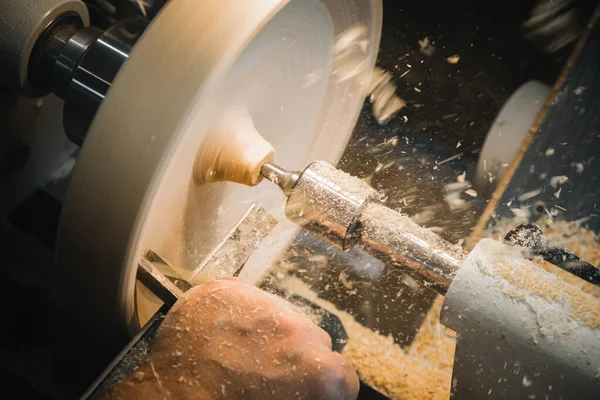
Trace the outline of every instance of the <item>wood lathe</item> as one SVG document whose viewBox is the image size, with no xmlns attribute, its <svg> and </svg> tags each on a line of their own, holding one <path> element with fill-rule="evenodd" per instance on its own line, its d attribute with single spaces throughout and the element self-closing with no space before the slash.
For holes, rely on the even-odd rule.
<svg viewBox="0 0 600 400">
<path fill-rule="evenodd" d="M 90 25 L 87 7 L 77 0 L 5 1 L 0 5 L 0 42 L 4 57 L 0 67 L 0 83 L 33 97 L 52 93 L 62 99 L 63 127 L 78 154 L 61 215 L 53 292 L 58 303 L 80 324 L 119 345 L 135 338 L 84 397 L 96 397 L 132 364 L 120 362 L 159 326 L 162 314 L 191 287 L 219 277 L 236 276 L 254 285 L 262 281 L 297 234 L 298 226 L 345 252 L 357 248 L 445 297 L 440 317 L 443 324 L 458 334 L 451 394 L 460 398 L 597 398 L 600 394 L 600 302 L 593 294 L 578 289 L 562 278 L 564 271 L 598 287 L 599 269 L 545 238 L 535 226 L 519 226 L 502 243 L 484 238 L 468 253 L 385 204 L 380 193 L 369 184 L 334 167 L 341 158 L 371 85 L 394 107 L 383 110 L 381 97 L 375 102 L 384 122 L 406 104 L 390 92 L 391 75 L 374 70 L 381 33 L 382 4 L 377 0 L 306 0 L 226 1 L 172 0 L 144 18 L 136 17 L 105 27 Z M 338 318 L 327 313 L 321 321 L 341 350 L 347 337 Z M 530 261 L 536 256 L 556 265 L 560 269 Z M 486 159 L 479 178 L 488 181 Z M 1 203 L 9 212 L 15 199 Z M 526 119 L 529 126 L 541 105 Z M 498 160 L 494 167 L 505 168 L 506 160 Z M 17 14 L 24 23 L 13 23 Z"/>
</svg>

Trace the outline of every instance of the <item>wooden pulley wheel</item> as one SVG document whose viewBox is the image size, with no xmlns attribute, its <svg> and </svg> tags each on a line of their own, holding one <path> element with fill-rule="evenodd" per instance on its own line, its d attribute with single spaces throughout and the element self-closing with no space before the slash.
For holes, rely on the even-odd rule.
<svg viewBox="0 0 600 400">
<path fill-rule="evenodd" d="M 165 257 L 185 279 L 254 203 L 258 203 L 279 220 L 278 226 L 250 257 L 240 278 L 256 283 L 287 247 L 298 230 L 283 217 L 284 198 L 277 187 L 264 182 L 255 187 L 226 182 L 199 183 L 192 173 L 200 148 L 227 109 L 242 106 L 250 115 L 256 129 L 274 147 L 276 160 L 291 169 L 301 169 L 316 159 L 336 163 L 344 150 L 357 118 L 377 55 L 381 26 L 381 0 L 171 0 L 152 22 L 118 74 L 91 127 L 77 161 L 59 228 L 56 291 L 66 310 L 104 336 L 121 342 L 140 329 L 160 303 L 135 280 L 138 261 L 150 249 Z"/>
</svg>

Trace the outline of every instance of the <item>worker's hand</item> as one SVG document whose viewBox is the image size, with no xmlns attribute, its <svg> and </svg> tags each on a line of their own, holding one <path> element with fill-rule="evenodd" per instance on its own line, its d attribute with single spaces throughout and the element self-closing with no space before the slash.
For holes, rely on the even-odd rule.
<svg viewBox="0 0 600 400">
<path fill-rule="evenodd" d="M 331 340 L 327 333 L 293 310 L 292 306 L 282 299 L 235 280 L 220 280 L 191 289 L 184 299 L 177 302 L 160 327 L 147 360 L 129 377 L 110 394 L 110 398 L 185 399 L 356 399 L 359 387 L 358 378 L 352 366 L 340 355 L 331 351 Z"/>
</svg>

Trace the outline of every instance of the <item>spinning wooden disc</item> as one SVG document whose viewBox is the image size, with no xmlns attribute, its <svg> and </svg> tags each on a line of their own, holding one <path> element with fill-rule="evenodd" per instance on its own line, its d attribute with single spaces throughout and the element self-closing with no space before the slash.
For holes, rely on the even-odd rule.
<svg viewBox="0 0 600 400">
<path fill-rule="evenodd" d="M 160 304 L 143 286 L 136 289 L 136 271 L 139 259 L 150 249 L 167 259 L 185 279 L 256 201 L 280 221 L 278 226 L 247 262 L 241 279 L 256 283 L 292 240 L 298 228 L 286 222 L 283 211 L 283 197 L 276 185 L 260 184 L 254 187 L 228 182 L 198 179 L 194 166 L 203 162 L 203 144 L 213 134 L 219 135 L 225 113 L 234 106 L 243 108 L 257 130 L 275 150 L 275 157 L 291 169 L 300 169 L 318 158 L 335 164 L 345 148 L 357 117 L 377 54 L 381 24 L 381 0 L 224 0 L 171 0 L 153 21 L 122 68 L 96 116 L 77 161 L 60 226 L 56 280 L 65 307 L 104 336 L 121 341 L 138 330 Z"/>
</svg>

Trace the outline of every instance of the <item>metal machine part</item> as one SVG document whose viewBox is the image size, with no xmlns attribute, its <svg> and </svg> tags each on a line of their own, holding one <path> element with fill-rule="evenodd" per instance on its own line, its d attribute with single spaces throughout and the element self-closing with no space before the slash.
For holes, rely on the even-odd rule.
<svg viewBox="0 0 600 400">
<path fill-rule="evenodd" d="M 460 246 L 453 246 L 429 230 L 421 227 L 409 218 L 379 203 L 378 193 L 360 179 L 351 176 L 322 161 L 311 163 L 303 172 L 288 172 L 275 165 L 267 164 L 261 169 L 263 176 L 279 186 L 288 197 L 286 205 L 286 216 L 292 221 L 310 232 L 344 250 L 348 250 L 358 244 L 365 252 L 389 264 L 401 268 L 423 284 L 441 294 L 445 294 L 465 255 Z"/>
<path fill-rule="evenodd" d="M 334 244 L 344 250 L 348 250 L 355 246 L 360 240 L 360 216 L 367 202 L 379 198 L 378 193 L 361 180 L 352 177 L 341 172 L 325 162 L 315 162 L 305 169 L 299 176 L 288 196 L 288 200 L 286 204 L 286 214 L 287 218 L 325 240 Z M 263 176 L 268 176 L 269 181 L 280 181 L 275 171 L 279 167 L 271 167 L 268 163 L 264 168 Z M 288 187 L 284 183 L 284 188 Z"/>
<path fill-rule="evenodd" d="M 3 0 L 0 4 L 0 49 L 2 49 L 2 57 L 0 57 L 0 85 L 9 88 L 20 89 L 27 95 L 31 97 L 37 97 L 48 93 L 47 88 L 30 81 L 30 61 L 37 41 L 44 32 L 57 18 L 66 16 L 73 19 L 75 24 L 87 25 L 89 21 L 88 10 L 82 1 L 78 0 Z"/>
<path fill-rule="evenodd" d="M 523 257 L 520 248 L 510 246 L 485 238 L 475 248 L 462 265 L 446 295 L 441 314 L 441 323 L 457 332 L 458 336 L 453 373 L 452 394 L 458 398 L 481 399 L 530 398 L 541 399 L 591 399 L 600 397 L 600 381 L 598 377 L 600 354 L 600 309 L 598 300 Z"/>
<path fill-rule="evenodd" d="M 311 163 L 303 172 L 289 172 L 274 164 L 264 164 L 260 174 L 280 187 L 288 198 L 286 205 L 286 217 L 313 234 L 343 250 L 349 250 L 358 245 L 366 252 L 384 262 L 400 266 L 423 283 L 441 294 L 445 294 L 466 255 L 458 246 L 453 246 L 430 231 L 421 227 L 405 216 L 379 203 L 377 192 L 362 180 L 345 173 L 322 161 Z M 556 245 L 534 224 L 524 224 L 510 231 L 505 238 L 505 243 L 528 249 L 526 254 L 531 258 L 538 256 L 572 274 L 597 286 L 600 284 L 600 270 L 568 251 Z"/>
<path fill-rule="evenodd" d="M 164 303 L 171 306 L 180 298 L 182 297 L 184 293 L 164 275 L 145 256 L 139 261 L 139 265 L 137 273 L 137 279 L 147 287 Z"/>
<path fill-rule="evenodd" d="M 268 0 L 257 3 L 237 0 L 216 3 L 212 1 L 182 0 L 167 3 L 145 32 L 118 73 L 91 126 L 81 150 L 64 206 L 58 234 L 56 278 L 64 307 L 99 334 L 122 343 L 148 320 L 139 316 L 140 303 L 153 312 L 161 303 L 150 292 L 135 291 L 138 260 L 151 248 L 168 259 L 185 279 L 209 255 L 253 204 L 258 202 L 281 223 L 248 260 L 239 278 L 254 283 L 259 281 L 295 236 L 298 227 L 285 220 L 278 189 L 267 184 L 258 190 L 229 183 L 196 184 L 191 175 L 198 150 L 224 108 L 234 103 L 247 107 L 258 130 L 293 167 L 300 167 L 317 158 L 337 162 L 354 127 L 378 49 L 381 26 L 381 2 L 377 0 Z M 359 27 L 359 35 L 353 35 L 348 43 L 346 33 Z M 99 283 L 90 288 L 90 280 Z"/>
<path fill-rule="evenodd" d="M 134 45 L 147 27 L 148 22 L 142 18 L 134 18 L 117 23 L 104 32 L 92 27 L 79 31 L 65 43 L 63 50 L 59 55 L 53 72 L 55 91 L 65 102 L 63 114 L 63 122 L 65 131 L 70 140 L 77 145 L 82 145 L 84 139 L 101 103 L 104 99 L 122 65 L 127 59 Z"/>
<path fill-rule="evenodd" d="M 63 123 L 65 131 L 72 142 L 81 145 L 96 113 L 121 66 L 128 57 L 134 45 L 149 24 L 144 18 L 133 18 L 114 24 L 105 31 L 92 26 L 85 27 L 89 19 L 85 5 L 80 1 L 11 1 L 2 3 L 0 10 L 1 22 L 0 40 L 11 44 L 4 46 L 0 72 L 3 77 L 0 85 L 19 89 L 28 96 L 37 97 L 53 92 L 65 101 L 63 113 Z M 29 24 L 18 24 L 22 17 Z"/>
<path fill-rule="evenodd" d="M 545 260 L 580 278 L 600 287 L 600 269 L 583 260 L 576 255 L 565 249 L 558 246 L 548 238 L 544 236 L 542 230 L 537 226 L 533 224 L 523 224 L 513 229 L 505 236 L 504 241 L 509 244 L 515 245 L 529 249 L 528 255 L 532 258 L 537 256 L 541 256 Z"/>
<path fill-rule="evenodd" d="M 199 265 L 190 276 L 189 281 L 196 284 L 229 276 L 238 276 L 244 264 L 261 243 L 274 229 L 278 221 L 263 208 L 258 204 L 254 204 L 223 240 Z"/>
<path fill-rule="evenodd" d="M 122 65 L 127 59 L 134 45 L 149 24 L 144 18 L 133 18 L 119 22 L 104 31 L 92 26 L 81 29 L 71 17 L 67 16 L 56 20 L 46 30 L 36 44 L 35 62 L 30 65 L 30 75 L 37 77 L 35 83 L 41 88 L 52 91 L 65 101 L 63 112 L 63 127 L 71 142 L 81 146 L 101 103 L 104 99 Z"/>
<path fill-rule="evenodd" d="M 152 293 L 160 301 L 150 305 L 140 305 L 137 310 L 140 318 L 150 320 L 160 307 L 160 302 L 171 305 L 185 292 L 190 289 L 192 285 L 198 285 L 216 279 L 230 277 L 238 277 L 242 269 L 252 254 L 271 233 L 276 226 L 278 221 L 258 204 L 253 204 L 242 217 L 230 230 L 223 239 L 190 274 L 184 277 L 179 273 L 185 269 L 172 265 L 154 251 L 150 250 L 138 261 L 137 278 L 139 282 L 139 293 L 144 294 Z"/>
<path fill-rule="evenodd" d="M 442 295 L 446 292 L 456 272 L 465 256 L 464 252 L 460 246 L 454 245 L 444 240 L 428 229 L 422 227 L 412 221 L 409 217 L 380 204 L 373 203 L 368 205 L 361 216 L 360 221 L 362 226 L 360 248 L 368 253 L 390 265 L 399 266 L 410 275 L 428 287 Z"/>
</svg>

